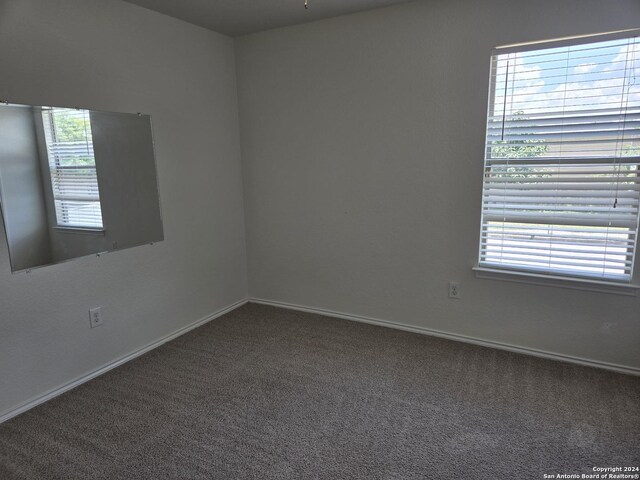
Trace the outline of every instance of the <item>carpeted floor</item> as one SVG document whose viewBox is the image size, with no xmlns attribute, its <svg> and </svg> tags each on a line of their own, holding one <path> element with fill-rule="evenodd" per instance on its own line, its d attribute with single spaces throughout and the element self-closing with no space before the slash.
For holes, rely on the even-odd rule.
<svg viewBox="0 0 640 480">
<path fill-rule="evenodd" d="M 593 467 L 640 466 L 640 378 L 566 364 L 389 329 L 257 305 L 249 304 L 0 426 L 0 479 L 423 479 L 543 479 L 545 474 L 591 473 Z"/>
</svg>

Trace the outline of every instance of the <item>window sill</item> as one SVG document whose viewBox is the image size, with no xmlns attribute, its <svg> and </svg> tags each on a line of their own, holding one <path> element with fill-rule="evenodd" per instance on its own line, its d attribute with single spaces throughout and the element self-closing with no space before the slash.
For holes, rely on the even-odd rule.
<svg viewBox="0 0 640 480">
<path fill-rule="evenodd" d="M 640 285 L 630 284 L 623 284 L 602 280 L 604 281 L 581 278 L 569 278 L 565 277 L 532 273 L 489 268 L 477 266 L 473 268 L 477 278 L 505 281 L 554 287 L 575 289 L 596 292 L 630 296 L 637 296 Z"/>
<path fill-rule="evenodd" d="M 80 234 L 84 235 L 88 235 L 105 236 L 105 230 L 103 229 L 86 228 L 76 227 L 67 227 L 57 226 L 52 228 L 61 233 Z"/>
</svg>

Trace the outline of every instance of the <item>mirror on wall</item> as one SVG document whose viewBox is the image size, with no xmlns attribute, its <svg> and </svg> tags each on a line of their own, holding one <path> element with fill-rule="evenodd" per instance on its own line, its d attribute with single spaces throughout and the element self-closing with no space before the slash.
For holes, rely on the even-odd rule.
<svg viewBox="0 0 640 480">
<path fill-rule="evenodd" d="M 0 104 L 0 204 L 12 272 L 19 272 L 88 255 L 93 255 L 163 241 L 163 233 L 150 117 L 146 115 L 103 112 L 68 108 L 7 104 Z"/>
</svg>

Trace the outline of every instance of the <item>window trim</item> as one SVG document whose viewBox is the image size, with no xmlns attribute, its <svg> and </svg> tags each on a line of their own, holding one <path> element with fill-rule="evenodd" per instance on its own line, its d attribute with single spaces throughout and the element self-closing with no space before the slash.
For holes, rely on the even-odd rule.
<svg viewBox="0 0 640 480">
<path fill-rule="evenodd" d="M 628 282 L 622 282 L 610 281 L 586 276 L 556 275 L 552 273 L 541 273 L 516 267 L 510 268 L 509 266 L 493 268 L 479 264 L 482 250 L 482 235 L 484 212 L 484 174 L 483 174 L 482 187 L 482 197 L 480 211 L 480 228 L 478 242 L 478 254 L 476 263 L 472 268 L 477 278 L 573 289 L 629 296 L 637 296 L 640 289 L 640 261 L 636 261 L 639 254 L 640 244 L 640 239 L 637 240 L 633 258 L 630 278 Z M 491 113 L 495 94 L 491 80 L 494 68 L 493 63 L 497 55 L 525 52 L 540 49 L 559 48 L 565 46 L 580 45 L 627 38 L 640 37 L 640 28 L 635 28 L 604 33 L 581 35 L 556 39 L 521 43 L 494 47 L 491 51 L 489 65 L 487 107 L 485 114 L 485 140 L 486 142 L 486 126 Z M 485 143 L 483 157 L 483 172 L 486 165 L 486 143 Z M 640 235 L 640 226 L 636 230 L 636 236 Z M 640 224 L 640 213 L 637 221 Z"/>
<path fill-rule="evenodd" d="M 606 33 L 590 34 L 539 41 L 529 42 L 500 46 L 495 46 L 492 50 L 491 56 L 513 53 L 521 53 L 529 51 L 538 46 L 542 49 L 559 48 L 566 46 L 583 45 L 591 43 L 596 43 L 604 41 L 611 41 L 623 39 L 640 35 L 640 28 L 634 28 L 632 29 L 620 30 Z"/>
<path fill-rule="evenodd" d="M 107 231 L 103 228 L 91 228 L 68 226 L 58 226 L 53 227 L 54 230 L 65 233 L 92 235 L 104 236 Z"/>
<path fill-rule="evenodd" d="M 581 277 L 570 277 L 542 274 L 518 270 L 502 269 L 494 269 L 477 265 L 471 268 L 475 273 L 476 278 L 545 286 L 574 289 L 593 292 L 631 296 L 637 296 L 640 289 L 640 285 L 633 283 L 619 283 Z"/>
</svg>

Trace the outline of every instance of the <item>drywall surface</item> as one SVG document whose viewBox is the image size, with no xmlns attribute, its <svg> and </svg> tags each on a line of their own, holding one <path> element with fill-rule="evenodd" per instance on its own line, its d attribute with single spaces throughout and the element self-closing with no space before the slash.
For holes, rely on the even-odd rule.
<svg viewBox="0 0 640 480">
<path fill-rule="evenodd" d="M 13 269 L 20 270 L 51 262 L 50 240 L 39 157 L 36 141 L 36 134 L 33 116 L 30 109 L 17 107 L 6 107 L 0 110 L 0 203 L 3 209 L 4 224 L 8 237 L 0 237 L 1 248 L 10 248 L 13 254 Z"/>
<path fill-rule="evenodd" d="M 635 0 L 542 0 L 534 2 L 497 0 L 428 0 L 237 38 L 236 42 L 251 297 L 370 317 L 593 360 L 640 368 L 640 298 L 475 278 L 471 269 L 477 260 L 490 53 L 494 46 L 640 27 L 640 3 Z M 453 300 L 447 297 L 449 280 L 461 281 L 462 299 Z"/>
<path fill-rule="evenodd" d="M 35 396 L 75 379 L 243 298 L 247 292 L 242 187 L 238 134 L 237 103 L 233 42 L 229 38 L 121 1 L 81 0 L 0 0 L 0 98 L 16 103 L 77 107 L 101 110 L 151 114 L 153 122 L 165 240 L 157 244 L 133 248 L 99 257 L 89 257 L 12 276 L 2 229 L 0 247 L 0 414 Z M 90 330 L 88 308 L 103 305 L 104 325 Z"/>
</svg>

